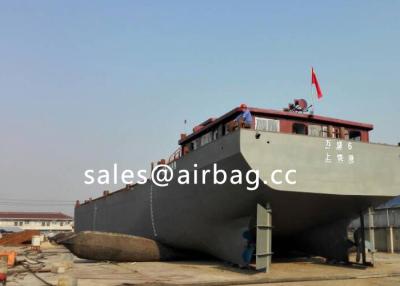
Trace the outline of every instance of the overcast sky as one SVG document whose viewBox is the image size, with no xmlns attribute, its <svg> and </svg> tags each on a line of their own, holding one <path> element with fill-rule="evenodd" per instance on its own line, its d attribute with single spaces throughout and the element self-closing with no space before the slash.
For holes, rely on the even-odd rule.
<svg viewBox="0 0 400 286">
<path fill-rule="evenodd" d="M 243 102 L 251 106 L 280 109 L 294 98 L 308 98 L 310 93 L 310 65 L 315 67 L 325 98 L 315 106 L 317 114 L 364 122 L 373 123 L 372 141 L 396 144 L 400 141 L 399 129 L 400 35 L 400 1 L 23 1 L 0 1 L 0 125 L 1 131 L 0 156 L 0 210 L 32 210 L 73 212 L 73 200 L 99 196 L 104 189 L 115 190 L 118 186 L 84 186 L 84 169 L 110 169 L 115 161 L 120 167 L 136 170 L 149 167 L 150 162 L 166 157 L 175 150 L 180 133 L 184 130 L 184 119 L 188 120 L 190 127 L 212 116 L 218 116 Z"/>
</svg>

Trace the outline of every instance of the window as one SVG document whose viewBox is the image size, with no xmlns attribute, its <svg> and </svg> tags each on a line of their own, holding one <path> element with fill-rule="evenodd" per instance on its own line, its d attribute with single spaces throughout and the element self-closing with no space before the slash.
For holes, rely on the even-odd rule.
<svg viewBox="0 0 400 286">
<path fill-rule="evenodd" d="M 19 226 L 22 226 L 23 225 L 23 221 L 20 221 L 19 224 Z"/>
<path fill-rule="evenodd" d="M 64 225 L 62 221 L 60 222 L 60 226 L 63 226 Z"/>
<path fill-rule="evenodd" d="M 43 226 L 45 226 L 45 222 L 43 220 L 41 224 Z"/>
<path fill-rule="evenodd" d="M 218 129 L 217 129 L 213 131 L 213 140 L 219 139 L 218 138 Z"/>
<path fill-rule="evenodd" d="M 24 221 L 24 224 L 29 224 L 29 221 Z"/>
<path fill-rule="evenodd" d="M 349 132 L 349 139 L 352 140 L 357 141 L 361 141 L 361 133 L 360 131 L 352 130 L 350 131 Z"/>
<path fill-rule="evenodd" d="M 219 125 L 217 131 L 218 129 L 218 136 L 224 136 L 225 134 L 225 125 L 221 124 Z"/>
<path fill-rule="evenodd" d="M 336 127 L 334 127 L 334 137 L 332 138 L 340 138 L 340 129 Z"/>
<path fill-rule="evenodd" d="M 200 145 L 203 146 L 211 142 L 212 140 L 212 133 L 210 132 L 206 133 L 205 135 L 201 136 Z"/>
<path fill-rule="evenodd" d="M 223 135 L 225 135 L 229 134 L 229 123 L 228 123 L 224 125 L 223 130 Z"/>
<path fill-rule="evenodd" d="M 324 138 L 328 137 L 328 127 L 326 126 L 322 126 L 322 137 L 326 137 Z"/>
<path fill-rule="evenodd" d="M 50 226 L 50 222 L 48 222 L 47 221 L 46 226 Z"/>
<path fill-rule="evenodd" d="M 339 130 L 340 134 L 340 138 L 347 140 L 349 139 L 349 134 L 346 128 L 342 127 L 340 127 L 340 132 Z"/>
<path fill-rule="evenodd" d="M 319 125 L 309 125 L 308 128 L 308 135 L 316 137 L 320 137 L 322 134 L 322 127 Z"/>
<path fill-rule="evenodd" d="M 300 134 L 307 135 L 308 131 L 307 130 L 307 126 L 305 124 L 299 123 L 294 123 L 292 127 L 292 129 L 293 133 L 298 134 Z"/>
<path fill-rule="evenodd" d="M 14 223 L 14 226 L 18 226 L 18 222 L 16 220 Z"/>
<path fill-rule="evenodd" d="M 196 138 L 195 140 L 194 140 L 190 143 L 191 149 L 192 150 L 196 150 L 198 147 L 198 142 Z"/>
<path fill-rule="evenodd" d="M 280 131 L 280 124 L 279 120 L 277 120 L 265 118 L 256 117 L 255 120 L 255 129 L 259 131 L 278 132 Z"/>
<path fill-rule="evenodd" d="M 339 138 L 340 136 L 339 132 L 339 128 L 337 128 L 333 126 L 329 125 L 328 128 L 328 137 L 331 138 Z"/>
</svg>

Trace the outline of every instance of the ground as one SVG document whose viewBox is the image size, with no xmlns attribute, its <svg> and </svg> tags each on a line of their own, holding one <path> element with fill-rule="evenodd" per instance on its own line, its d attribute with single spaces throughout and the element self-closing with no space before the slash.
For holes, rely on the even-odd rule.
<svg viewBox="0 0 400 286">
<path fill-rule="evenodd" d="M 362 267 L 327 264 L 322 258 L 279 260 L 274 260 L 269 273 L 261 273 L 249 270 L 242 270 L 217 261 L 203 261 L 127 263 L 94 262 L 76 258 L 63 247 L 46 244 L 42 249 L 42 254 L 38 256 L 30 253 L 29 247 L 17 248 L 19 254 L 18 258 L 26 260 L 30 266 L 41 270 L 35 275 L 28 272 L 20 265 L 9 270 L 15 274 L 9 275 L 8 286 L 27 285 L 31 286 L 42 285 L 82 285 L 86 286 L 111 285 L 215 285 L 265 285 L 280 286 L 284 285 L 297 286 L 380 286 L 400 285 L 400 254 L 375 253 L 375 267 Z M 58 271 L 63 273 L 53 273 Z"/>
</svg>

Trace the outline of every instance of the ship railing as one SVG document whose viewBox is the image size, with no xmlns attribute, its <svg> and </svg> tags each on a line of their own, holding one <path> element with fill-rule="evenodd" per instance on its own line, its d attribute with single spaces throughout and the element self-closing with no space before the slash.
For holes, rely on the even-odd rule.
<svg viewBox="0 0 400 286">
<path fill-rule="evenodd" d="M 169 164 L 181 158 L 182 154 L 181 149 L 181 147 L 178 148 L 171 154 L 166 163 L 167 164 Z"/>
</svg>

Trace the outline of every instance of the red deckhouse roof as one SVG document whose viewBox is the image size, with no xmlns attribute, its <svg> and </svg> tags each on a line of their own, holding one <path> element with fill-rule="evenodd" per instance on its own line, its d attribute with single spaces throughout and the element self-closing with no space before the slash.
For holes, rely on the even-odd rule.
<svg viewBox="0 0 400 286">
<path fill-rule="evenodd" d="M 337 125 L 347 127 L 353 127 L 365 130 L 372 130 L 374 125 L 370 124 L 338 119 L 316 115 L 309 114 L 305 113 L 300 113 L 288 111 L 281 111 L 269 109 L 255 108 L 249 108 L 253 115 L 260 115 L 269 116 L 273 118 L 290 119 L 295 120 L 312 122 L 316 123 Z M 220 123 L 232 119 L 241 112 L 241 108 L 237 107 L 226 113 L 220 117 L 214 120 L 199 130 L 189 135 L 183 139 L 179 141 L 179 144 L 183 144 L 187 142 L 201 134 L 205 133 Z"/>
<path fill-rule="evenodd" d="M 69 216 L 59 212 L 0 212 L 0 219 L 15 219 L 36 220 L 72 220 L 72 217 Z"/>
</svg>

